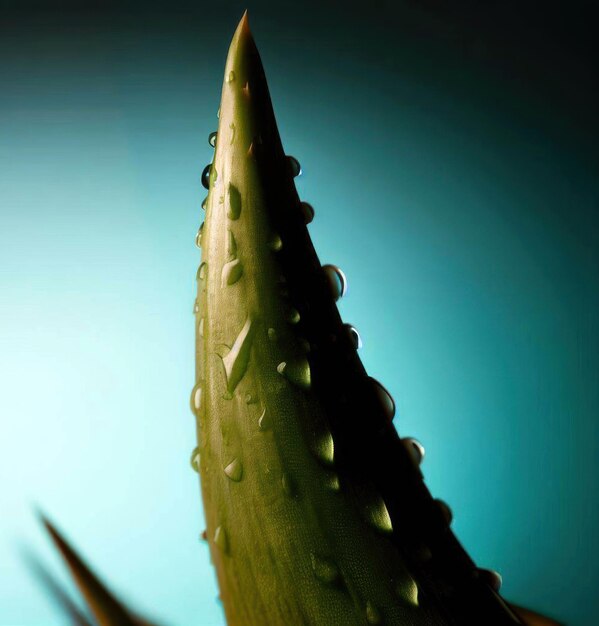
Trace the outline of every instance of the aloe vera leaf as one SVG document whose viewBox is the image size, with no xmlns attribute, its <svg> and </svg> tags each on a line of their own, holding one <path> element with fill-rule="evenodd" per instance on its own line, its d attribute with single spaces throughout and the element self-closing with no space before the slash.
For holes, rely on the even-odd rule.
<svg viewBox="0 0 599 626">
<path fill-rule="evenodd" d="M 153 626 L 148 622 L 139 618 L 132 612 L 119 600 L 114 595 L 99 579 L 87 565 L 52 523 L 45 516 L 39 515 L 42 522 L 68 566 L 73 578 L 85 600 L 90 611 L 99 626 Z"/>
<path fill-rule="evenodd" d="M 197 419 L 198 446 L 192 461 L 200 474 L 209 545 L 229 626 L 312 624 L 326 626 L 362 624 L 514 624 L 520 621 L 494 590 L 478 576 L 476 567 L 452 534 L 442 510 L 429 493 L 389 419 L 394 406 L 383 388 L 367 376 L 336 307 L 330 272 L 324 272 L 312 244 L 293 179 L 293 167 L 282 146 L 260 57 L 244 14 L 236 30 L 226 60 L 215 151 L 209 174 L 196 307 L 196 381 L 190 402 Z"/>
</svg>

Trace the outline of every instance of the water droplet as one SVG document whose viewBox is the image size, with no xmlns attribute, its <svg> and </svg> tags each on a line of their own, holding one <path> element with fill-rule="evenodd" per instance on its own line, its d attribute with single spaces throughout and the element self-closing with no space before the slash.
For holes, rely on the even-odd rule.
<svg viewBox="0 0 599 626">
<path fill-rule="evenodd" d="M 394 418 L 396 409 L 394 400 L 390 394 L 384 386 L 374 378 L 370 378 L 372 384 L 379 401 L 389 422 L 391 422 Z"/>
<path fill-rule="evenodd" d="M 452 512 L 450 508 L 447 503 L 440 499 L 436 499 L 436 503 L 443 517 L 447 524 L 451 523 L 453 517 Z"/>
<path fill-rule="evenodd" d="M 325 487 L 329 490 L 335 492 L 340 492 L 340 482 L 339 477 L 336 473 L 332 472 L 328 472 L 325 476 Z"/>
<path fill-rule="evenodd" d="M 396 592 L 397 596 L 409 604 L 415 606 L 419 606 L 418 591 L 418 587 L 415 580 L 408 578 L 407 580 L 401 581 L 397 584 L 396 588 Z"/>
<path fill-rule="evenodd" d="M 201 406 L 202 391 L 202 387 L 201 382 L 198 382 L 192 390 L 190 401 L 191 410 L 194 415 L 198 416 Z"/>
<path fill-rule="evenodd" d="M 237 220 L 240 216 L 242 205 L 241 200 L 241 196 L 239 190 L 231 183 L 229 183 L 227 191 L 227 217 L 232 220 Z"/>
<path fill-rule="evenodd" d="M 286 362 L 281 362 L 277 367 L 277 371 L 293 384 L 305 390 L 309 389 L 311 385 L 311 373 L 308 361 L 304 357 Z"/>
<path fill-rule="evenodd" d="M 479 569 L 478 574 L 481 579 L 495 591 L 498 592 L 502 585 L 502 577 L 497 571 L 485 569 Z"/>
<path fill-rule="evenodd" d="M 210 146 L 214 148 L 216 145 L 217 137 L 218 133 L 215 131 L 209 134 L 208 138 L 208 142 Z"/>
<path fill-rule="evenodd" d="M 199 473 L 200 469 L 200 455 L 199 448 L 195 447 L 191 454 L 190 461 L 191 466 L 194 471 Z"/>
<path fill-rule="evenodd" d="M 199 303 L 197 297 L 194 302 L 193 313 L 196 314 L 199 312 Z"/>
<path fill-rule="evenodd" d="M 357 350 L 362 347 L 362 341 L 360 335 L 358 331 L 355 327 L 350 324 L 344 324 L 344 329 L 353 347 Z"/>
<path fill-rule="evenodd" d="M 218 177 L 218 173 L 213 163 L 212 166 L 210 170 L 209 182 L 210 186 L 213 186 L 216 181 Z"/>
<path fill-rule="evenodd" d="M 380 612 L 374 604 L 370 601 L 367 601 L 366 606 L 366 617 L 368 624 L 375 625 L 380 624 L 382 620 L 382 617 Z"/>
<path fill-rule="evenodd" d="M 204 318 L 201 318 L 198 325 L 198 331 L 199 335 L 203 337 L 204 335 Z"/>
<path fill-rule="evenodd" d="M 279 251 L 283 248 L 283 243 L 281 238 L 278 234 L 274 234 L 271 238 L 268 243 L 269 248 L 274 251 Z"/>
<path fill-rule="evenodd" d="M 249 361 L 253 332 L 252 320 L 249 316 L 238 335 L 231 349 L 226 356 L 222 357 L 227 381 L 227 389 L 229 393 L 232 393 L 244 375 L 247 369 Z"/>
<path fill-rule="evenodd" d="M 201 204 L 201 208 L 205 211 L 206 209 L 208 197 L 205 197 L 202 202 Z"/>
<path fill-rule="evenodd" d="M 217 110 L 217 118 L 220 118 L 220 106 Z"/>
<path fill-rule="evenodd" d="M 241 481 L 243 474 L 243 468 L 242 463 L 236 458 L 223 469 L 228 478 L 235 482 Z"/>
<path fill-rule="evenodd" d="M 259 429 L 262 431 L 269 430 L 271 427 L 271 422 L 267 413 L 266 408 L 264 408 L 262 413 L 258 421 Z"/>
<path fill-rule="evenodd" d="M 234 82 L 235 80 L 235 73 L 232 69 L 228 74 L 227 77 L 226 82 L 229 83 Z"/>
<path fill-rule="evenodd" d="M 243 267 L 239 259 L 235 259 L 228 262 L 223 266 L 221 277 L 221 283 L 223 287 L 228 285 L 232 285 L 238 281 L 243 274 Z"/>
<path fill-rule="evenodd" d="M 203 221 L 197 232 L 195 242 L 197 247 L 201 249 L 202 243 L 202 235 L 204 226 L 204 222 Z"/>
<path fill-rule="evenodd" d="M 301 166 L 299 162 L 295 157 L 288 155 L 287 158 L 289 169 L 293 177 L 297 177 L 302 174 L 302 170 Z"/>
<path fill-rule="evenodd" d="M 312 222 L 314 218 L 315 214 L 314 207 L 313 209 L 312 205 L 306 202 L 301 202 L 300 205 L 301 212 L 303 216 L 305 224 L 308 224 Z"/>
<path fill-rule="evenodd" d="M 326 432 L 315 435 L 312 446 L 312 451 L 319 460 L 326 465 L 334 465 L 334 441 L 330 431 L 326 431 Z"/>
<path fill-rule="evenodd" d="M 202 172 L 201 179 L 202 185 L 207 189 L 211 188 L 210 187 L 210 181 L 212 166 L 212 164 L 207 164 Z"/>
<path fill-rule="evenodd" d="M 366 515 L 367 519 L 371 525 L 381 532 L 386 533 L 391 533 L 393 530 L 392 522 L 387 508 L 382 498 L 379 496 L 366 506 Z"/>
<path fill-rule="evenodd" d="M 229 545 L 228 538 L 226 532 L 222 526 L 218 526 L 215 531 L 214 538 L 214 543 L 223 553 L 227 554 L 229 550 Z"/>
<path fill-rule="evenodd" d="M 236 131 L 236 128 L 234 123 L 231 123 L 229 126 L 230 131 L 231 131 L 230 135 L 230 139 L 229 144 L 232 145 L 233 145 Z"/>
<path fill-rule="evenodd" d="M 425 449 L 419 441 L 413 438 L 407 437 L 401 440 L 403 445 L 406 449 L 412 460 L 416 466 L 420 465 L 425 455 Z"/>
<path fill-rule="evenodd" d="M 229 228 L 227 231 L 228 235 L 227 246 L 228 256 L 231 260 L 237 257 L 237 245 L 235 237 L 232 231 Z"/>
<path fill-rule="evenodd" d="M 267 332 L 269 340 L 274 342 L 275 341 L 277 340 L 277 333 L 275 328 L 270 327 Z"/>
<path fill-rule="evenodd" d="M 315 577 L 320 581 L 326 584 L 331 584 L 337 581 L 339 577 L 339 570 L 336 564 L 331 560 L 325 557 L 320 556 L 312 552 L 311 557 L 312 569 Z"/>
<path fill-rule="evenodd" d="M 300 313 L 294 308 L 290 308 L 287 313 L 287 321 L 292 324 L 297 324 L 300 320 Z"/>
<path fill-rule="evenodd" d="M 245 396 L 245 400 L 246 404 L 251 404 L 256 403 L 257 399 L 253 394 L 249 393 L 248 392 Z"/>
<path fill-rule="evenodd" d="M 196 280 L 202 280 L 205 278 L 207 269 L 207 264 L 206 262 L 202 262 L 198 268 L 198 270 L 196 276 Z"/>
<path fill-rule="evenodd" d="M 328 264 L 321 267 L 324 273 L 324 274 L 334 300 L 337 301 L 347 293 L 347 281 L 345 275 L 341 269 L 334 265 Z"/>
</svg>

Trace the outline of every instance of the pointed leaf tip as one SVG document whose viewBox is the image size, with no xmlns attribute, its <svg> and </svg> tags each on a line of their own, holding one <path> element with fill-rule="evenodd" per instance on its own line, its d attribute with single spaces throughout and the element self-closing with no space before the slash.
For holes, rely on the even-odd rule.
<svg viewBox="0 0 599 626">
<path fill-rule="evenodd" d="M 52 523 L 46 517 L 43 513 L 39 512 L 40 519 L 67 564 L 78 587 L 84 597 L 91 612 L 101 626 L 134 626 L 135 622 L 131 614 L 114 596 L 97 577 Z"/>
</svg>

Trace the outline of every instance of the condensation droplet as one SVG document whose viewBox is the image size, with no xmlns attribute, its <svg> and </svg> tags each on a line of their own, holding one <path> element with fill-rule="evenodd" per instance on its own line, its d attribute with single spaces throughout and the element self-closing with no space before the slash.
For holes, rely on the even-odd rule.
<svg viewBox="0 0 599 626">
<path fill-rule="evenodd" d="M 425 457 L 425 449 L 419 441 L 413 438 L 407 437 L 402 439 L 402 444 L 403 444 L 415 465 L 420 465 Z"/>
<path fill-rule="evenodd" d="M 232 393 L 244 375 L 247 369 L 250 355 L 253 332 L 252 319 L 248 317 L 229 352 L 222 359 L 224 365 L 228 392 Z"/>
<path fill-rule="evenodd" d="M 415 606 L 419 606 L 418 591 L 418 587 L 416 581 L 409 577 L 407 580 L 401 581 L 396 585 L 396 592 L 397 596 L 408 604 Z"/>
<path fill-rule="evenodd" d="M 325 476 L 325 487 L 329 490 L 335 492 L 340 492 L 340 482 L 339 477 L 336 473 L 332 472 L 327 472 Z"/>
<path fill-rule="evenodd" d="M 281 237 L 277 234 L 273 234 L 271 238 L 268 243 L 269 248 L 274 251 L 279 251 L 283 248 L 283 243 Z"/>
<path fill-rule="evenodd" d="M 321 267 L 324 273 L 324 274 L 334 300 L 337 301 L 347 293 L 347 282 L 344 272 L 338 267 L 332 264 L 328 264 Z"/>
<path fill-rule="evenodd" d="M 393 530 L 392 522 L 387 508 L 383 499 L 379 496 L 375 497 L 366 507 L 366 516 L 369 523 L 378 530 L 383 533 L 391 533 Z"/>
<path fill-rule="evenodd" d="M 223 553 L 227 554 L 229 551 L 229 543 L 226 531 L 222 526 L 218 526 L 215 531 L 214 538 L 214 543 Z"/>
<path fill-rule="evenodd" d="M 312 553 L 311 556 L 312 569 L 315 577 L 320 581 L 326 584 L 331 584 L 336 582 L 339 577 L 339 570 L 336 564 L 331 560 L 325 557 Z"/>
<path fill-rule="evenodd" d="M 203 221 L 197 232 L 195 240 L 195 243 L 198 248 L 202 248 L 202 237 L 204 225 Z"/>
<path fill-rule="evenodd" d="M 292 324 L 297 324 L 300 320 L 300 313 L 294 308 L 290 308 L 287 313 L 287 321 Z"/>
<path fill-rule="evenodd" d="M 202 202 L 201 204 L 201 208 L 205 211 L 206 210 L 208 197 L 205 197 Z"/>
<path fill-rule="evenodd" d="M 366 606 L 366 617 L 368 624 L 375 625 L 380 624 L 382 620 L 381 614 L 377 607 L 370 601 L 367 601 Z"/>
<path fill-rule="evenodd" d="M 235 77 L 235 73 L 232 69 L 228 74 L 226 80 L 227 83 L 230 83 L 235 81 L 236 75 Z"/>
<path fill-rule="evenodd" d="M 237 245 L 235 237 L 232 231 L 229 228 L 227 231 L 227 246 L 228 256 L 230 260 L 236 258 L 237 254 Z"/>
<path fill-rule="evenodd" d="M 446 523 L 449 524 L 451 523 L 453 516 L 452 512 L 450 508 L 447 503 L 440 499 L 436 499 L 436 503 Z"/>
<path fill-rule="evenodd" d="M 211 188 L 210 187 L 210 181 L 212 166 L 212 164 L 207 164 L 209 165 L 206 165 L 202 172 L 201 179 L 202 185 L 207 189 Z"/>
<path fill-rule="evenodd" d="M 256 398 L 253 394 L 249 393 L 248 392 L 245 396 L 245 400 L 246 404 L 251 404 L 256 403 L 257 399 Z"/>
<path fill-rule="evenodd" d="M 314 439 L 312 445 L 312 450 L 317 459 L 324 464 L 329 466 L 334 464 L 334 442 L 333 437 L 330 431 L 327 431 L 323 433 L 315 433 Z"/>
<path fill-rule="evenodd" d="M 242 207 L 241 196 L 239 190 L 230 182 L 227 189 L 227 217 L 232 220 L 237 220 L 240 216 Z"/>
<path fill-rule="evenodd" d="M 357 350 L 362 347 L 362 341 L 359 333 L 357 329 L 353 325 L 349 324 L 344 324 L 344 329 L 353 347 Z"/>
<path fill-rule="evenodd" d="M 312 205 L 306 202 L 301 202 L 300 205 L 301 212 L 305 223 L 308 224 L 312 222 L 314 218 L 315 214 L 314 207 L 313 209 Z"/>
<path fill-rule="evenodd" d="M 393 420 L 396 410 L 395 403 L 392 397 L 385 387 L 380 382 L 373 378 L 370 379 L 377 397 L 389 422 Z"/>
<path fill-rule="evenodd" d="M 194 471 L 199 473 L 200 469 L 200 452 L 198 447 L 195 447 L 192 452 L 190 459 L 190 463 L 192 468 Z"/>
<path fill-rule="evenodd" d="M 190 404 L 192 412 L 194 415 L 198 416 L 201 408 L 202 390 L 202 385 L 200 381 L 193 387 L 190 399 Z"/>
<path fill-rule="evenodd" d="M 281 362 L 277 367 L 277 371 L 293 384 L 301 389 L 308 390 L 311 385 L 311 375 L 310 366 L 308 360 L 304 358 L 298 358 L 285 362 Z"/>
<path fill-rule="evenodd" d="M 209 134 L 208 138 L 208 142 L 210 146 L 214 148 L 216 145 L 218 132 L 214 131 Z"/>
<path fill-rule="evenodd" d="M 294 177 L 299 177 L 302 173 L 302 169 L 300 164 L 298 160 L 294 157 L 290 155 L 287 155 L 287 159 L 290 173 Z"/>
<path fill-rule="evenodd" d="M 495 591 L 497 592 L 501 589 L 502 583 L 502 577 L 497 571 L 486 569 L 479 569 L 478 572 L 479 577 Z"/>
<path fill-rule="evenodd" d="M 242 277 L 243 273 L 243 267 L 239 259 L 237 258 L 233 260 L 226 263 L 223 267 L 221 277 L 221 285 L 224 287 L 228 285 L 232 285 L 238 281 Z"/>
<path fill-rule="evenodd" d="M 274 342 L 275 341 L 277 340 L 277 333 L 275 328 L 270 327 L 267 332 L 268 338 L 269 340 Z"/>
<path fill-rule="evenodd" d="M 265 431 L 270 429 L 271 427 L 271 421 L 269 418 L 266 408 L 264 408 L 260 417 L 259 418 L 258 422 L 259 428 L 261 431 Z"/>
<path fill-rule="evenodd" d="M 199 312 L 199 303 L 197 297 L 194 302 L 193 313 L 196 314 Z"/>
<path fill-rule="evenodd" d="M 220 118 L 220 106 L 217 110 L 217 118 Z"/>
<path fill-rule="evenodd" d="M 229 479 L 235 482 L 241 481 L 243 474 L 243 467 L 241 461 L 236 458 L 228 464 L 224 469 L 225 473 Z"/>
<path fill-rule="evenodd" d="M 196 280 L 202 280 L 205 278 L 207 269 L 207 264 L 206 262 L 202 262 L 198 268 L 198 270 L 196 276 Z"/>
</svg>

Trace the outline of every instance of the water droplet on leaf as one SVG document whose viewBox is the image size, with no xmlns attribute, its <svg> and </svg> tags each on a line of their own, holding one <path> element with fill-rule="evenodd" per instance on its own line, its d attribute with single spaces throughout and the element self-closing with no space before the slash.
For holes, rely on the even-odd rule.
<svg viewBox="0 0 599 626">
<path fill-rule="evenodd" d="M 305 390 L 309 389 L 311 385 L 311 373 L 309 364 L 307 359 L 303 358 L 298 358 L 285 362 L 281 362 L 277 367 L 278 373 L 284 376 L 288 380 L 296 386 Z"/>
<path fill-rule="evenodd" d="M 297 177 L 301 175 L 302 171 L 301 166 L 299 162 L 295 157 L 288 155 L 287 158 L 289 169 L 293 177 Z"/>
<path fill-rule="evenodd" d="M 313 209 L 312 205 L 306 202 L 301 202 L 300 207 L 302 214 L 304 218 L 304 221 L 307 225 L 313 221 L 315 214 L 314 207 Z"/>
<path fill-rule="evenodd" d="M 394 400 L 390 394 L 384 386 L 374 378 L 370 378 L 372 384 L 378 399 L 389 422 L 391 422 L 394 418 L 396 409 Z"/>
<path fill-rule="evenodd" d="M 313 553 L 311 555 L 312 569 L 315 576 L 318 580 L 326 584 L 331 584 L 337 581 L 339 577 L 339 570 L 335 563 L 331 560 Z"/>
<path fill-rule="evenodd" d="M 338 300 L 346 294 L 347 290 L 347 281 L 345 275 L 341 269 L 335 265 L 327 264 L 322 267 L 326 280 L 330 288 L 331 293 L 335 301 Z"/>
<path fill-rule="evenodd" d="M 357 329 L 353 325 L 349 324 L 344 324 L 344 329 L 353 347 L 357 350 L 362 347 L 362 341 L 359 333 Z"/>
<path fill-rule="evenodd" d="M 200 469 L 200 455 L 199 448 L 195 447 L 191 455 L 190 462 L 191 466 L 194 471 L 199 473 Z"/>
<path fill-rule="evenodd" d="M 214 148 L 216 145 L 217 137 L 218 133 L 215 131 L 209 134 L 208 138 L 208 142 L 210 146 Z"/>
<path fill-rule="evenodd" d="M 225 467 L 224 471 L 228 478 L 233 481 L 237 482 L 241 481 L 243 474 L 243 468 L 242 463 L 236 458 Z"/>
<path fill-rule="evenodd" d="M 232 285 L 238 281 L 243 275 L 243 267 L 239 259 L 235 259 L 230 261 L 223 266 L 221 277 L 221 283 L 223 287 L 228 285 Z"/>
</svg>

